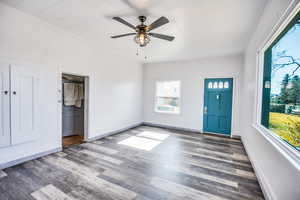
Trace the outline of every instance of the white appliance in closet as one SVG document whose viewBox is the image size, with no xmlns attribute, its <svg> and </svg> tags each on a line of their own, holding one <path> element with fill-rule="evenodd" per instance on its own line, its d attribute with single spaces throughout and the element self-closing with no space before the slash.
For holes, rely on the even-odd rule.
<svg viewBox="0 0 300 200">
<path fill-rule="evenodd" d="M 0 122 L 0 147 L 5 147 L 33 141 L 37 138 L 38 119 L 38 89 L 39 83 L 38 74 L 35 67 L 14 65 L 0 64 L 0 116 L 1 114 Z"/>
</svg>

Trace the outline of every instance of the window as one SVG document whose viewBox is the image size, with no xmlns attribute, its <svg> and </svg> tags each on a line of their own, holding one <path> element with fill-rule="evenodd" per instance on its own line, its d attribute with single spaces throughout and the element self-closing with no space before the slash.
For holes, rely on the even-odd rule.
<svg viewBox="0 0 300 200">
<path fill-rule="evenodd" d="M 263 85 L 262 108 L 261 124 L 287 143 L 291 146 L 300 151 L 300 44 L 300 12 L 296 16 L 279 36 L 264 53 L 264 66 Z"/>
<path fill-rule="evenodd" d="M 179 114 L 180 112 L 180 81 L 170 81 L 166 82 L 157 82 L 156 85 L 156 96 L 155 111 L 158 112 L 168 113 Z"/>
</svg>

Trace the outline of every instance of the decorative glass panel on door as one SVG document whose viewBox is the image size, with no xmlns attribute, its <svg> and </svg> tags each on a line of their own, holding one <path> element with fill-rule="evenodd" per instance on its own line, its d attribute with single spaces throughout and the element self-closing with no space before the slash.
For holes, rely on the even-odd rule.
<svg viewBox="0 0 300 200">
<path fill-rule="evenodd" d="M 229 83 L 226 81 L 224 84 L 224 88 L 228 89 L 229 87 Z"/>
<path fill-rule="evenodd" d="M 216 89 L 218 88 L 218 82 L 214 82 L 213 88 Z"/>
<path fill-rule="evenodd" d="M 223 89 L 223 85 L 224 85 L 222 81 L 220 82 L 219 83 L 219 89 Z"/>
</svg>

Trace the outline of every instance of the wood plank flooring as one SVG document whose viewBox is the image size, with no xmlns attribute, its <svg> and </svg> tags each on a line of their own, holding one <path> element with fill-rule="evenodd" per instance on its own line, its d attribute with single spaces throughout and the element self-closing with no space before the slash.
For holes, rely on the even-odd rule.
<svg viewBox="0 0 300 200">
<path fill-rule="evenodd" d="M 63 137 L 63 147 L 68 147 L 74 145 L 83 143 L 84 139 L 84 137 L 79 135 L 72 135 L 74 136 L 69 136 Z"/>
<path fill-rule="evenodd" d="M 47 156 L 13 167 L 0 171 L 0 200 L 7 200 L 95 200 L 159 200 L 163 199 L 176 200 L 259 200 L 264 199 L 259 185 L 243 146 L 239 140 L 208 135 L 203 135 L 151 127 L 142 126 L 125 132 L 96 141 L 66 148 L 61 152 Z"/>
</svg>

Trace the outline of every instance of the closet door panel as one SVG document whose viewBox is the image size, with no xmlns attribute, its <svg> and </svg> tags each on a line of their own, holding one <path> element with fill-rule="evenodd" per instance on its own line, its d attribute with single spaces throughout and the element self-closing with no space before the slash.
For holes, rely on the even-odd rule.
<svg viewBox="0 0 300 200">
<path fill-rule="evenodd" d="M 0 147 L 10 146 L 10 81 L 9 77 L 10 73 L 9 69 L 9 65 L 4 64 L 0 64 Z"/>
<path fill-rule="evenodd" d="M 38 79 L 37 75 L 34 71 L 34 68 L 29 66 L 12 66 L 11 69 L 11 126 L 12 140 L 12 144 L 18 144 L 32 141 L 36 139 L 37 135 L 38 122 L 37 109 L 38 101 L 37 97 L 38 87 Z"/>
</svg>

